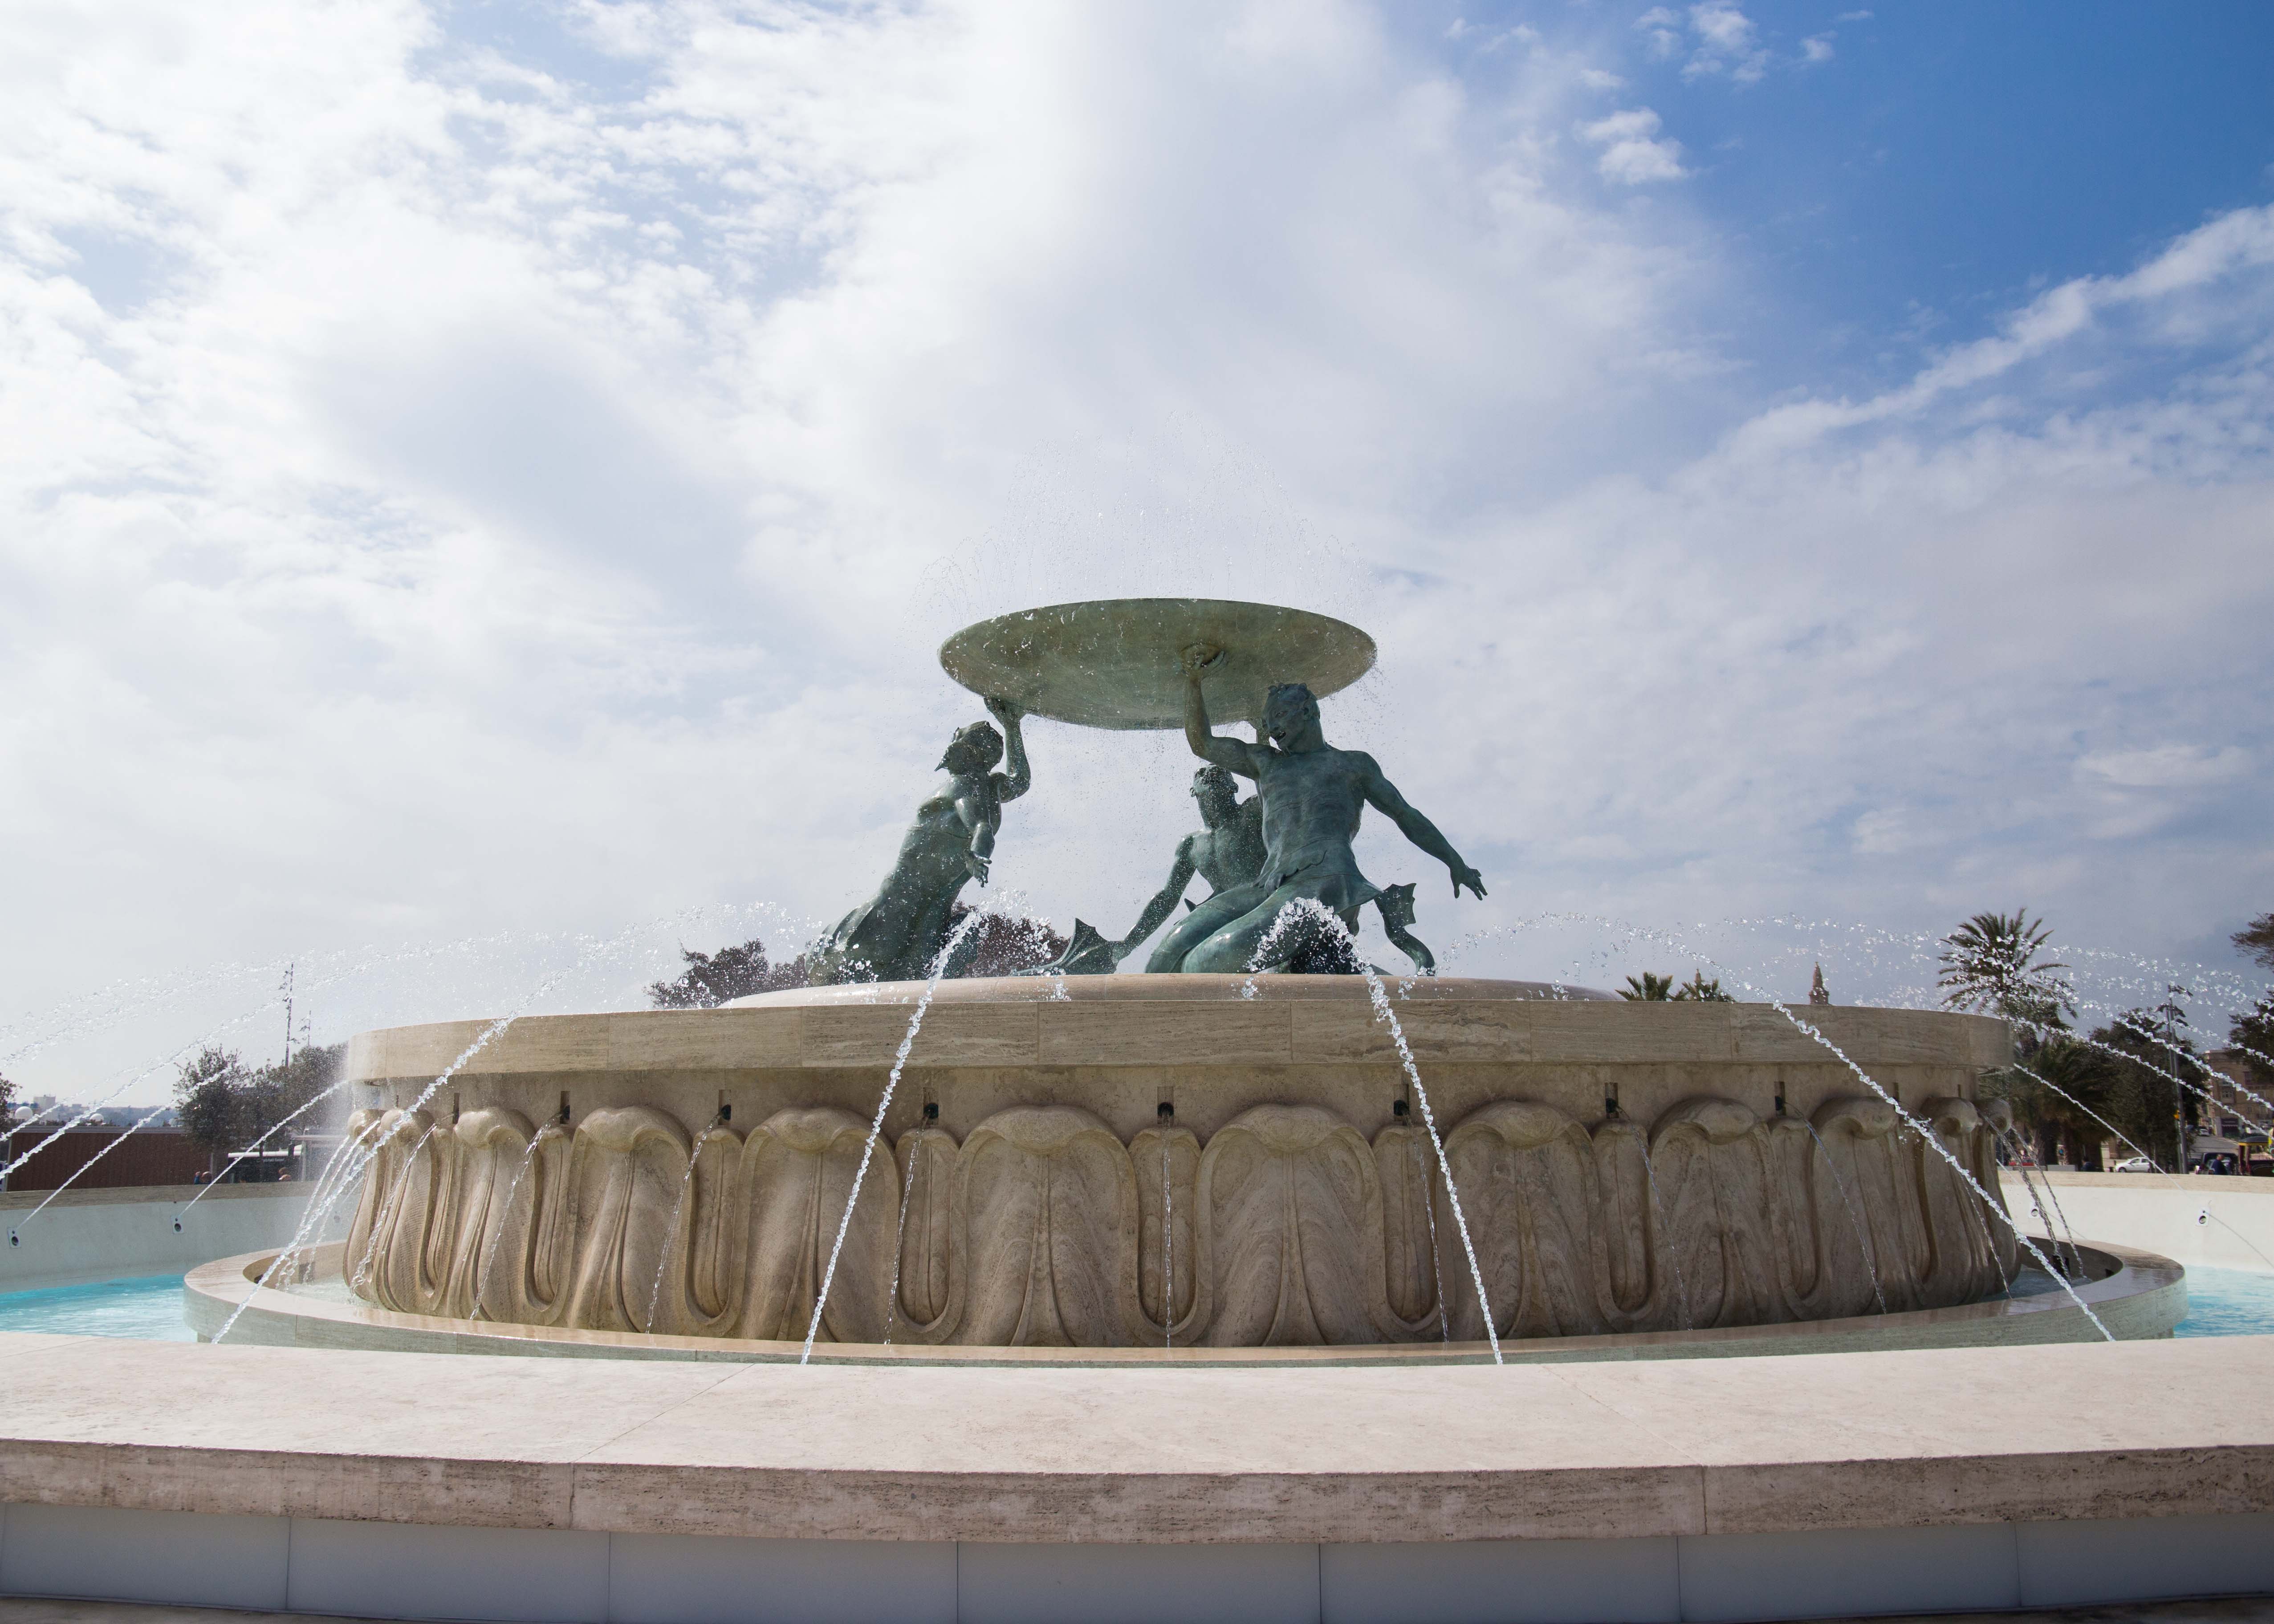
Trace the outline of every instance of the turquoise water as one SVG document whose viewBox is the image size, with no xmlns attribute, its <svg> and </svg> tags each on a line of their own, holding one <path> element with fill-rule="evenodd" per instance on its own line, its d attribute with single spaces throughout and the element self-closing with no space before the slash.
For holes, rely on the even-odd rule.
<svg viewBox="0 0 2274 1624">
<path fill-rule="evenodd" d="M 182 1275 L 166 1274 L 68 1287 L 0 1294 L 0 1331 L 35 1331 L 186 1342 L 193 1339 L 182 1316 Z M 2274 1274 L 2239 1270 L 2198 1267 L 2187 1271 L 2189 1312 L 2175 1331 L 2178 1336 L 2208 1336 L 2274 1333 Z"/>
<path fill-rule="evenodd" d="M 187 1342 L 193 1340 L 183 1313 L 183 1274 L 172 1274 L 71 1286 L 0 1294 L 0 1332 L 41 1332 Z"/>
<path fill-rule="evenodd" d="M 2274 1333 L 2274 1274 L 2240 1270 L 2190 1267 L 2186 1273 L 2190 1309 L 2174 1333 L 2182 1337 Z"/>
</svg>

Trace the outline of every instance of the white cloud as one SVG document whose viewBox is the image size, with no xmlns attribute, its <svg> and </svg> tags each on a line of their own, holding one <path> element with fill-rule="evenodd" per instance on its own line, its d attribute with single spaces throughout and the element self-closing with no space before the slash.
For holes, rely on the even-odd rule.
<svg viewBox="0 0 2274 1624">
<path fill-rule="evenodd" d="M 1812 64 L 1832 60 L 1835 55 L 1832 34 L 1826 34 L 1806 37 L 1802 42 L 1803 63 Z"/>
<path fill-rule="evenodd" d="M 1689 173 L 1681 166 L 1681 144 L 1670 139 L 1656 139 L 1662 122 L 1654 110 L 1646 108 L 1624 110 L 1580 126 L 1582 139 L 1603 148 L 1598 159 L 1599 171 L 1608 180 L 1629 185 L 1683 178 Z"/>
<path fill-rule="evenodd" d="M 1644 34 L 1646 47 L 1653 56 L 1662 60 L 1673 57 L 1683 47 L 1682 18 L 1668 7 L 1653 7 L 1637 19 L 1634 27 Z"/>
<path fill-rule="evenodd" d="M 1867 423 L 1911 417 L 1954 395 L 1991 381 L 2090 334 L 2107 319 L 2140 312 L 2162 323 L 2170 336 L 2185 341 L 2196 327 L 2187 313 L 2189 299 L 2274 266 L 2274 206 L 2233 210 L 2180 237 L 2147 263 L 2123 276 L 2077 278 L 2044 291 L 2006 319 L 1998 335 L 1954 347 L 1902 387 L 1862 402 L 1810 402 L 1770 411 L 1745 425 L 1741 434 L 1751 445 L 1809 439 Z"/>
<path fill-rule="evenodd" d="M 1427 941 L 1563 908 L 1660 922 L 1793 911 L 1905 933 L 2023 898 L 2072 936 L 2158 950 L 2274 886 L 2264 842 L 2274 440 L 2274 220 L 2244 210 L 2187 234 L 2126 275 L 2066 282 L 1872 398 L 1767 400 L 1725 335 L 1758 296 L 1695 214 L 1606 205 L 1585 162 L 1626 184 L 1678 177 L 1682 154 L 1648 108 L 1593 120 L 1578 57 L 1510 52 L 1507 99 L 1484 106 L 1363 9 L 614 8 L 507 53 L 397 0 L 343 0 L 324 10 L 246 4 L 16 14 L 0 60 L 0 846 L 12 860 L 0 979 L 14 1012 L 67 1006 L 114 979 L 83 1039 L 0 1064 L 21 1084 L 69 1086 L 199 1031 L 183 1011 L 267 994 L 274 959 L 386 961 L 325 991 L 317 1031 L 509 1007 L 576 937 L 685 911 L 552 996 L 617 999 L 732 929 L 790 946 L 875 883 L 947 727 L 976 713 L 933 665 L 939 638 L 978 614 L 1072 597 L 1191 591 L 1293 601 L 1358 619 L 1381 641 L 1382 670 L 1328 710 L 1336 738 L 1369 748 L 1494 882 L 1490 904 L 1447 903 L 1427 864 L 1373 821 L 1363 859 L 1382 880 L 1422 879 Z M 1190 815 L 1179 741 L 1037 726 L 1037 788 L 1008 822 L 998 873 L 1059 922 L 1131 914 Z M 1558 971 L 1544 939 L 1517 933 L 1470 955 L 1486 971 Z M 1826 957 L 1844 996 L 1893 996 L 1901 965 Z"/>
<path fill-rule="evenodd" d="M 1623 87 L 1627 81 L 1620 76 L 1599 69 L 1586 68 L 1580 71 L 1578 78 L 1581 84 L 1591 89 L 1601 91 L 1615 90 Z"/>
<path fill-rule="evenodd" d="M 1688 21 L 1695 44 L 1683 71 L 1685 78 L 1726 75 L 1741 85 L 1757 82 L 1766 74 L 1770 55 L 1760 41 L 1756 24 L 1730 0 L 1707 0 L 1689 9 Z"/>
<path fill-rule="evenodd" d="M 2124 788 L 2187 788 L 2233 783 L 2241 778 L 2252 765 L 2249 752 L 2238 748 L 2170 744 L 2142 749 L 2100 752 L 2078 758 L 2078 775 Z"/>
</svg>

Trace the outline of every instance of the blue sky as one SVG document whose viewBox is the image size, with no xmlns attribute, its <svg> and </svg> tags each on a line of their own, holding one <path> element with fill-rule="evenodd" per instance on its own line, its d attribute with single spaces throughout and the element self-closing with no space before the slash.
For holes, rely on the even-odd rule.
<svg viewBox="0 0 2274 1624">
<path fill-rule="evenodd" d="M 2217 213 L 2274 197 L 2274 11 L 2246 0 L 2165 7 L 2105 3 L 1930 4 L 1894 6 L 1765 4 L 1730 7 L 1752 24 L 1751 49 L 1706 56 L 1689 7 L 1588 6 L 1598 60 L 1677 131 L 1693 174 L 1687 197 L 1743 244 L 1760 282 L 1754 355 L 1774 359 L 1773 380 L 1817 386 L 1846 372 L 1864 387 L 1912 369 L 1923 350 L 1982 335 L 2011 307 L 2051 282 L 2118 272 Z M 1472 43 L 1533 19 L 1537 8 L 1457 6 L 1446 12 L 1468 26 L 1439 47 L 1473 85 L 1489 85 L 1503 51 L 1478 57 Z M 1679 13 L 1673 26 L 1633 25 L 1654 10 Z M 1671 31 L 1679 46 L 1660 55 L 1652 41 Z"/>
<path fill-rule="evenodd" d="M 1798 993 L 1819 956 L 1840 997 L 1923 997 L 1935 936 L 1980 908 L 2041 912 L 2111 1006 L 2183 975 L 2210 1022 L 2255 989 L 2225 936 L 2274 900 L 2264 808 L 2274 785 L 2274 16 L 2260 6 L 1638 4 L 1054 6 L 592 0 L 572 5 L 34 4 L 1 22 L 0 440 L 0 1070 L 34 1086 L 161 1094 L 174 1049 L 273 1026 L 269 989 L 297 958 L 322 1038 L 402 1019 L 634 1001 L 674 953 L 757 933 L 791 950 L 875 884 L 947 730 L 976 713 L 935 664 L 940 639 L 980 615 L 1073 598 L 1179 591 L 1288 601 L 1359 620 L 1382 645 L 1380 672 L 1328 710 L 1330 737 L 1372 750 L 1492 883 L 1489 901 L 1451 904 L 1426 861 L 1370 823 L 1359 854 L 1376 880 L 1422 882 L 1420 936 L 1479 974 L 1616 978 L 1708 954 L 1751 985 Z M 1060 923 L 1134 915 L 1191 815 L 1177 741 L 1036 727 L 1037 786 L 1005 832 L 998 892 Z"/>
</svg>

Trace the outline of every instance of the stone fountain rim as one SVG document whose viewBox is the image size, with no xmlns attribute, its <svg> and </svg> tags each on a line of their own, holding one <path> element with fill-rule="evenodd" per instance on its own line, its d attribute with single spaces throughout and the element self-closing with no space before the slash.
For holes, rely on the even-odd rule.
<svg viewBox="0 0 2274 1624">
<path fill-rule="evenodd" d="M 933 1004 L 1237 1002 L 1240 1004 L 1371 1000 L 1371 991 L 1363 975 L 1270 974 L 1257 975 L 1130 973 L 1103 975 L 1038 975 L 957 978 L 941 981 L 930 989 Z M 1377 978 L 1395 1004 L 1411 1002 L 1522 1002 L 1624 1004 L 1616 993 L 1569 983 L 1500 979 L 1382 974 Z M 928 982 L 897 980 L 791 988 L 734 999 L 714 1008 L 730 1010 L 915 1004 L 924 997 Z"/>
<path fill-rule="evenodd" d="M 910 1064 L 919 1069 L 1167 1066 L 1201 1071 L 1264 1064 L 1337 1068 L 1397 1064 L 1387 1034 L 1371 1016 L 1363 977 L 1130 975 L 976 978 L 939 983 Z M 782 989 L 712 1009 L 613 1011 L 522 1016 L 501 1031 L 488 1017 L 372 1029 L 351 1037 L 344 1075 L 356 1083 L 429 1082 L 446 1069 L 469 1081 L 494 1075 L 876 1070 L 891 1066 L 925 985 L 915 981 Z M 1445 1065 L 1758 1064 L 1841 1068 L 1841 1058 L 1766 1003 L 1676 1004 L 1540 995 L 1552 982 L 1385 977 L 1384 989 L 1424 1072 Z M 1804 1007 L 1807 1023 L 1860 1064 L 1924 1064 L 1987 1069 L 2010 1058 L 2009 1030 L 1993 1017 L 1941 1011 L 1843 1004 Z"/>
</svg>

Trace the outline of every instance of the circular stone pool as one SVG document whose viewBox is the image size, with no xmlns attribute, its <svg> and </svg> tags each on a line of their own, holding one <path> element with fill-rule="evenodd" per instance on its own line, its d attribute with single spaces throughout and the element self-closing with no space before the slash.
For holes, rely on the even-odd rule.
<svg viewBox="0 0 2274 1624">
<path fill-rule="evenodd" d="M 598 1014 L 435 1025 L 361 1034 L 350 1048 L 358 1134 L 377 1147 L 339 1265 L 359 1298 L 389 1313 L 545 1330 L 770 1344 L 803 1340 L 827 1277 L 818 1342 L 927 1348 L 1429 1349 L 1484 1340 L 1487 1325 L 1517 1341 L 1715 1334 L 1966 1308 L 2002 1295 L 2026 1258 L 1968 1181 L 1997 1197 L 1992 1129 L 1975 1099 L 1979 1071 L 2007 1058 L 2004 1026 L 1979 1017 L 1867 1008 L 1811 1009 L 1822 1043 L 1766 1005 L 1626 1003 L 1531 983 L 1444 979 L 1387 982 L 1388 1010 L 1416 1062 L 1419 1090 L 1361 977 L 1126 976 L 943 982 L 917 1025 L 920 986 L 885 983 L 774 993 L 719 1010 Z M 870 1127 L 910 1033 L 915 1035 L 865 1177 Z M 1864 1069 L 1931 1137 L 1911 1132 L 1839 1056 Z M 1449 1193 L 1424 1119 L 1442 1131 Z"/>
</svg>

